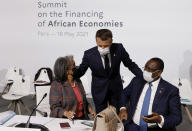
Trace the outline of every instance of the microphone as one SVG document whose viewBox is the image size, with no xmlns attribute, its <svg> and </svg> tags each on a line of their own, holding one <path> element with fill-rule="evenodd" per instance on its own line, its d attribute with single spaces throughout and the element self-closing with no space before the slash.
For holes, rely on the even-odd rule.
<svg viewBox="0 0 192 131">
<path fill-rule="evenodd" d="M 28 128 L 32 128 L 41 129 L 41 131 L 49 131 L 49 129 L 43 125 L 31 123 L 30 122 L 31 117 L 35 110 L 37 110 L 37 108 L 39 105 L 47 95 L 47 93 L 45 93 L 40 101 L 33 109 L 28 119 L 27 123 L 21 123 L 15 126 L 15 127 Z"/>
<path fill-rule="evenodd" d="M 33 109 L 26 124 L 26 128 L 29 128 L 30 120 L 31 117 L 34 112 L 39 105 L 42 101 L 47 95 L 47 93 L 44 94 L 44 95 L 38 104 L 38 106 L 37 104 L 35 108 L 33 108 Z"/>
</svg>

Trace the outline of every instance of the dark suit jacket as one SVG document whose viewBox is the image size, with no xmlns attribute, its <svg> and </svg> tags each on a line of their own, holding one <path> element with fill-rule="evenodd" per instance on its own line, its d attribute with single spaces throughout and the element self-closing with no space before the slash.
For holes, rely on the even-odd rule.
<svg viewBox="0 0 192 131">
<path fill-rule="evenodd" d="M 152 107 L 152 112 L 155 112 L 164 117 L 164 123 L 163 128 L 156 127 L 158 128 L 154 129 L 150 129 L 151 131 L 155 130 L 156 131 L 175 131 L 175 127 L 180 123 L 181 123 L 182 119 L 181 110 L 181 106 L 179 92 L 178 88 L 177 88 L 161 78 L 155 96 Z M 127 110 L 128 110 L 128 121 L 126 122 L 130 123 L 132 121 L 136 108 L 139 98 L 146 83 L 147 82 L 142 79 L 138 78 L 134 77 L 136 78 L 133 78 L 129 85 L 123 90 L 121 97 L 122 106 L 124 106 L 125 107 L 128 100 L 129 99 L 130 104 Z"/>
<path fill-rule="evenodd" d="M 92 87 L 91 89 L 93 98 L 96 106 L 98 105 L 96 104 L 100 104 L 103 102 L 108 90 L 110 90 L 113 94 L 117 95 L 116 96 L 118 100 L 120 95 L 123 88 L 122 83 L 120 75 L 120 63 L 123 62 L 124 66 L 128 67 L 129 69 L 133 74 L 142 76 L 142 72 L 138 66 L 130 59 L 129 55 L 124 48 L 122 44 L 118 44 L 114 43 L 111 46 L 110 50 L 111 58 L 111 68 L 110 73 L 107 74 L 103 66 L 101 57 L 98 51 L 98 47 L 97 46 L 90 49 L 84 52 L 84 54 L 82 62 L 77 72 L 78 72 L 77 77 L 82 77 L 80 76 L 84 75 L 88 68 L 88 67 L 91 69 L 92 73 L 92 81 L 91 85 Z"/>
<path fill-rule="evenodd" d="M 63 83 L 55 81 L 53 81 L 51 85 L 50 94 L 50 105 L 51 111 L 50 115 L 51 117 L 55 117 L 62 118 L 64 113 L 64 111 L 76 111 L 76 109 L 78 102 L 76 98 L 76 96 L 71 86 L 68 82 Z M 78 90 L 79 90 L 83 100 L 83 104 L 85 119 L 88 119 L 88 103 L 87 101 L 85 92 L 82 84 L 81 81 L 77 81 L 76 83 L 78 86 Z"/>
</svg>

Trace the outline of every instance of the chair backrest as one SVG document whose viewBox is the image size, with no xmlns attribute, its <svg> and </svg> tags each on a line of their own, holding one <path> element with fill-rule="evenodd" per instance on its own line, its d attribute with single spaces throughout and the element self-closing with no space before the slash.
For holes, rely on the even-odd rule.
<svg viewBox="0 0 192 131">
<path fill-rule="evenodd" d="M 15 78 L 21 74 L 21 69 L 19 67 L 13 66 L 15 67 L 10 67 L 7 72 L 5 78 L 8 82 L 8 80 L 13 80 L 14 82 L 14 79 L 17 79 Z"/>
<path fill-rule="evenodd" d="M 2 93 L 4 89 L 7 85 L 6 78 L 5 78 L 8 70 L 7 69 L 4 69 L 0 70 L 0 93 Z"/>
<path fill-rule="evenodd" d="M 191 101 L 191 102 L 187 102 L 189 105 L 191 103 L 192 104 L 192 87 L 191 89 L 190 83 L 188 79 L 173 79 L 171 83 L 176 86 L 179 90 L 180 95 L 181 99 L 181 103 L 185 103 L 184 99 L 185 100 L 187 100 Z"/>
<path fill-rule="evenodd" d="M 42 98 L 45 93 L 47 93 L 47 95 L 38 107 L 37 109 L 43 112 L 46 112 L 48 115 L 49 117 L 50 112 L 49 97 L 50 90 L 51 86 L 49 85 L 45 85 L 47 86 L 36 86 L 36 104 L 38 104 Z M 36 116 L 43 116 L 38 112 L 36 112 Z"/>
<path fill-rule="evenodd" d="M 35 76 L 34 81 L 42 81 L 46 82 L 51 83 L 53 79 L 53 74 L 51 69 L 50 68 L 46 68 L 42 67 L 44 68 L 40 68 L 37 72 Z"/>
<path fill-rule="evenodd" d="M 18 75 L 15 79 L 13 83 L 10 88 L 9 92 L 8 93 L 12 94 L 25 96 L 29 95 L 31 90 L 30 83 L 30 76 L 24 76 L 24 77 L 20 75 Z"/>
</svg>

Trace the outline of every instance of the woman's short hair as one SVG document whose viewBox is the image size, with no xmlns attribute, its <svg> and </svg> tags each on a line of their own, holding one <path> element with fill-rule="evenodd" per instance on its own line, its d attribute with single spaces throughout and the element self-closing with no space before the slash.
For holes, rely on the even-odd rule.
<svg viewBox="0 0 192 131">
<path fill-rule="evenodd" d="M 73 56 L 74 55 L 67 55 L 69 56 L 65 56 L 65 58 L 68 64 L 68 67 L 72 65 L 70 65 L 72 60 L 73 61 L 74 61 Z"/>
<path fill-rule="evenodd" d="M 54 65 L 54 69 L 55 79 L 56 81 L 63 82 L 67 80 L 67 75 L 68 65 L 67 61 L 65 57 L 59 57 L 56 61 Z"/>
</svg>

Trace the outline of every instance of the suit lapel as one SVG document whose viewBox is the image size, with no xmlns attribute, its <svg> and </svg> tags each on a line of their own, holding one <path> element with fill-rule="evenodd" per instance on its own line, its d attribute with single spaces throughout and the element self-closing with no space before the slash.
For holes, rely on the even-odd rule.
<svg viewBox="0 0 192 131">
<path fill-rule="evenodd" d="M 146 83 L 144 80 L 143 82 L 140 86 L 138 92 L 137 90 L 136 103 L 135 105 L 136 107 L 138 102 L 144 87 Z"/>
<path fill-rule="evenodd" d="M 164 81 L 161 77 L 161 79 L 157 88 L 157 89 L 153 103 L 152 110 L 153 112 L 157 110 L 155 109 L 159 106 L 157 106 L 160 101 L 160 100 L 165 92 L 165 87 L 163 85 L 163 81 Z"/>
<path fill-rule="evenodd" d="M 131 114 L 133 115 L 135 112 L 138 102 L 144 87 L 146 83 L 145 81 L 141 82 L 142 83 L 138 82 L 138 84 L 140 84 L 135 87 L 134 88 L 136 94 L 134 94 L 133 105 L 133 107 L 131 107 L 133 112 Z M 132 116 L 131 117 L 132 119 Z"/>
</svg>

